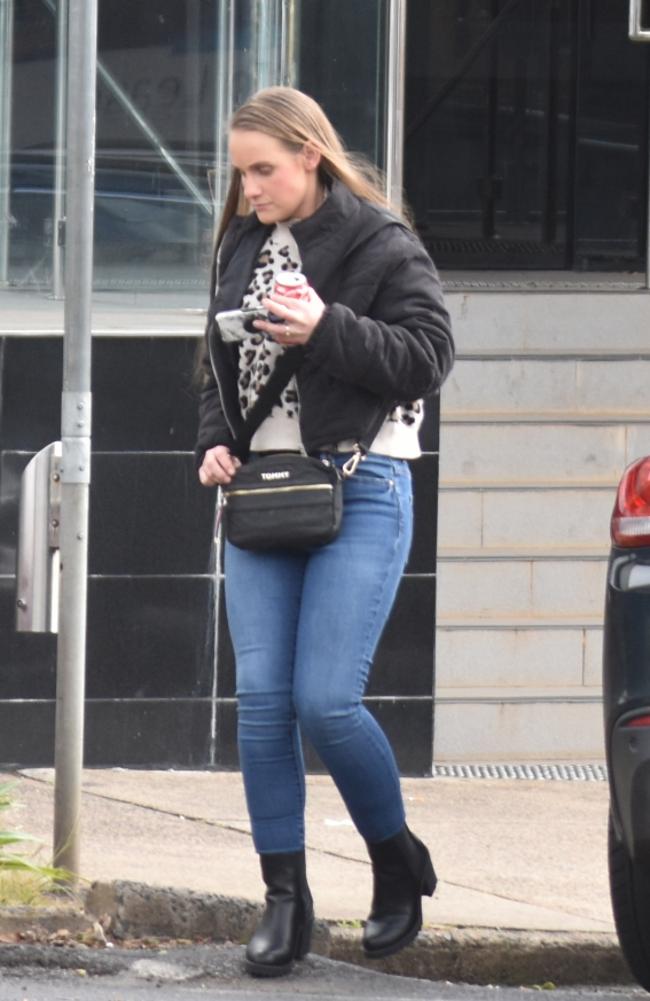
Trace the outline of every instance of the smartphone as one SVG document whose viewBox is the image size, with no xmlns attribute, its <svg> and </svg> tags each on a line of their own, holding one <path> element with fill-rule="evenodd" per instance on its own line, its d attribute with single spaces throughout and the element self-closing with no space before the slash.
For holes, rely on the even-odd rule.
<svg viewBox="0 0 650 1001">
<path fill-rule="evenodd" d="M 240 341 L 254 334 L 264 334 L 252 325 L 254 320 L 260 319 L 267 320 L 269 316 L 265 310 L 253 308 L 242 310 L 229 310 L 216 313 L 215 318 L 223 342 L 231 342 Z"/>
</svg>

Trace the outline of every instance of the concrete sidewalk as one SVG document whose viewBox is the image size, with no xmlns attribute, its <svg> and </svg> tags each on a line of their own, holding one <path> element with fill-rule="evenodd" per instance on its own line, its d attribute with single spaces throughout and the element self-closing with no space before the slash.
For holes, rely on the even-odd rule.
<svg viewBox="0 0 650 1001">
<path fill-rule="evenodd" d="M 425 929 L 439 942 L 460 935 L 483 943 L 510 942 L 513 951 L 521 941 L 561 942 L 576 957 L 584 944 L 585 961 L 595 945 L 607 951 L 615 980 L 626 975 L 616 968 L 617 949 L 609 899 L 606 847 L 608 788 L 606 782 L 425 778 L 403 780 L 409 825 L 429 845 L 440 882 L 434 898 L 424 900 Z M 140 771 L 114 769 L 85 771 L 82 825 L 82 872 L 87 879 L 109 882 L 120 880 L 260 902 L 263 891 L 250 834 L 240 775 L 232 772 Z M 319 919 L 343 923 L 353 945 L 360 936 L 358 923 L 367 915 L 371 893 L 371 874 L 363 843 L 349 820 L 332 781 L 323 775 L 308 778 L 307 836 L 309 877 Z M 3 827 L 23 830 L 51 844 L 53 817 L 53 771 L 38 769 L 0 778 L 15 778 L 14 805 L 3 819 Z M 550 969 L 547 979 L 560 980 Z"/>
</svg>

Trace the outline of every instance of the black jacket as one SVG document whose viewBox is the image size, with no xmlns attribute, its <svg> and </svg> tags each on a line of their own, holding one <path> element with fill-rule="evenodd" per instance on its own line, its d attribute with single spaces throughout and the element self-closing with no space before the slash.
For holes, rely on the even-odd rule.
<svg viewBox="0 0 650 1001">
<path fill-rule="evenodd" d="M 304 448 L 310 453 L 325 445 L 348 439 L 369 443 L 395 404 L 417 400 L 441 386 L 451 367 L 454 353 L 449 317 L 444 305 L 437 271 L 416 235 L 391 213 L 353 195 L 341 182 L 334 181 L 328 198 L 312 216 L 291 226 L 300 253 L 303 274 L 328 306 L 306 346 L 287 349 L 275 365 L 292 364 L 295 351 L 303 353 L 297 376 L 300 405 L 300 429 Z M 213 317 L 218 311 L 239 308 L 261 248 L 273 227 L 262 225 L 254 214 L 233 219 L 222 241 L 206 333 L 212 365 L 206 360 L 199 410 L 200 421 L 196 451 L 197 466 L 207 449 L 222 443 L 238 453 L 236 438 L 243 424 L 238 399 L 238 345 L 221 341 Z"/>
</svg>

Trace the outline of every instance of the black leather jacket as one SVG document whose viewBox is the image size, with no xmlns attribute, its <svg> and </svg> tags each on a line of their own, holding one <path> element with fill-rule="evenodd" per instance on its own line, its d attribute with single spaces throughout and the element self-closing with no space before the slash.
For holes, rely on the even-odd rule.
<svg viewBox="0 0 650 1001">
<path fill-rule="evenodd" d="M 341 182 L 334 181 L 328 198 L 312 216 L 291 226 L 300 254 L 304 274 L 326 304 L 326 310 L 306 346 L 287 349 L 276 364 L 276 369 L 298 351 L 303 355 L 296 375 L 300 400 L 300 429 L 303 444 L 308 453 L 344 439 L 370 443 L 394 405 L 423 397 L 440 387 L 451 367 L 455 349 L 436 269 L 416 235 L 391 213 L 353 195 Z M 242 421 L 238 398 L 238 345 L 221 341 L 214 316 L 218 311 L 239 308 L 261 248 L 272 228 L 261 224 L 254 214 L 232 220 L 221 245 L 206 329 L 207 348 L 199 410 L 200 419 L 196 453 L 198 467 L 206 450 L 222 443 L 238 455 L 237 437 Z"/>
</svg>

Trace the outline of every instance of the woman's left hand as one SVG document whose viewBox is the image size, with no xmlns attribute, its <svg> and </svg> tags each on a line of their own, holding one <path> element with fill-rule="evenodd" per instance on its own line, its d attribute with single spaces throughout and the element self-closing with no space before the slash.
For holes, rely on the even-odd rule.
<svg viewBox="0 0 650 1001">
<path fill-rule="evenodd" d="M 307 343 L 325 311 L 325 305 L 313 288 L 308 287 L 308 298 L 297 299 L 277 294 L 262 300 L 262 306 L 269 312 L 282 319 L 276 323 L 260 320 L 255 320 L 252 326 L 272 337 L 276 342 L 285 346 L 303 345 Z"/>
</svg>

